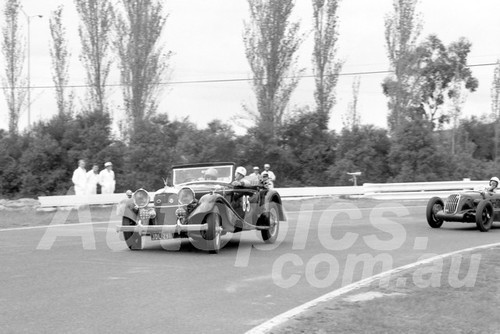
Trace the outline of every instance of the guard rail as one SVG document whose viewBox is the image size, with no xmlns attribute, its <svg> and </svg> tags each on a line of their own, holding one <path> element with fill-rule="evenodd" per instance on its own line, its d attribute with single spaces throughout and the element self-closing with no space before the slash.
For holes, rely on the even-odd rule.
<svg viewBox="0 0 500 334">
<path fill-rule="evenodd" d="M 306 197 L 343 196 L 349 197 L 364 198 L 368 198 L 380 200 L 387 200 L 406 199 L 411 200 L 426 199 L 436 196 L 445 197 L 454 192 L 479 188 L 487 186 L 488 181 L 466 181 L 424 182 L 400 183 L 366 183 L 361 186 L 321 187 L 310 187 L 278 188 L 276 189 L 283 198 Z M 116 204 L 126 198 L 125 193 L 116 193 L 114 194 L 105 194 L 81 196 L 72 195 L 58 196 L 39 196 L 40 207 L 68 207 L 84 205 L 101 205 Z"/>
</svg>

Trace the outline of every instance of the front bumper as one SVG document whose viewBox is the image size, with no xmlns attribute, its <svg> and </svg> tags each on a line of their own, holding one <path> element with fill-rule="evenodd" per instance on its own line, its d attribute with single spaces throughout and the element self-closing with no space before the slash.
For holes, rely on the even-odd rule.
<svg viewBox="0 0 500 334">
<path fill-rule="evenodd" d="M 178 222 L 174 225 L 144 225 L 139 222 L 137 225 L 120 225 L 116 226 L 116 232 L 133 232 L 138 233 L 141 235 L 148 235 L 154 233 L 176 233 L 185 232 L 200 231 L 204 231 L 208 230 L 208 224 L 181 224 Z M 222 227 L 217 227 L 218 231 L 222 231 Z"/>
</svg>

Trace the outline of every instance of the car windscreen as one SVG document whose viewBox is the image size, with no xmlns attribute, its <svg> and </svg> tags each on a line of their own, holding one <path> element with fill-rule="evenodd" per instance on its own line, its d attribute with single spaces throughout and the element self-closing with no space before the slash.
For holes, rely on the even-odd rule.
<svg viewBox="0 0 500 334">
<path fill-rule="evenodd" d="M 224 182 L 228 183 L 231 182 L 233 174 L 233 165 L 219 165 L 215 166 L 191 167 L 182 168 L 184 167 L 174 168 L 173 171 L 173 184 L 177 185 L 189 182 L 204 181 L 211 181 Z"/>
</svg>

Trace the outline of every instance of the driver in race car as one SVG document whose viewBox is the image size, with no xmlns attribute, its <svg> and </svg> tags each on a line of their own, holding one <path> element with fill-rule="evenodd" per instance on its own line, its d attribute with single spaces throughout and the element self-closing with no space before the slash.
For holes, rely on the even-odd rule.
<svg viewBox="0 0 500 334">
<path fill-rule="evenodd" d="M 497 177 L 492 177 L 489 182 L 489 186 L 485 188 L 484 187 L 484 192 L 495 193 L 496 193 L 496 189 L 497 189 L 500 182 L 499 178 Z"/>
</svg>

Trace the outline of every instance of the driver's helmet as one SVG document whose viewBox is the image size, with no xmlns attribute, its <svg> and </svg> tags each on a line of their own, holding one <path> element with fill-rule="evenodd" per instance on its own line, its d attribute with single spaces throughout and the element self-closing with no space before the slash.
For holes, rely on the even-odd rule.
<svg viewBox="0 0 500 334">
<path fill-rule="evenodd" d="M 241 166 L 240 166 L 236 168 L 235 173 L 235 174 L 238 173 L 244 176 L 246 176 L 247 172 L 245 168 Z"/>
<path fill-rule="evenodd" d="M 205 172 L 204 176 L 205 180 L 217 180 L 218 176 L 218 173 L 216 169 L 214 168 L 208 168 Z"/>
<path fill-rule="evenodd" d="M 495 186 L 493 187 L 496 188 L 498 187 L 500 183 L 500 179 L 497 177 L 492 177 L 490 180 L 490 184 L 491 186 L 491 182 L 494 181 L 496 182 Z"/>
</svg>

